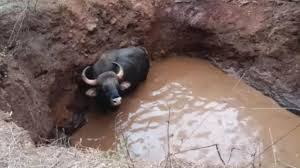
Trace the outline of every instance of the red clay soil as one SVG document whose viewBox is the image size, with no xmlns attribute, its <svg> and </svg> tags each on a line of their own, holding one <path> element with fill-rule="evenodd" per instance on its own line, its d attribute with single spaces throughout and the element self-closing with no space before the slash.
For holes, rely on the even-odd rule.
<svg viewBox="0 0 300 168">
<path fill-rule="evenodd" d="M 70 112 L 85 110 L 84 103 L 78 104 L 79 100 L 83 101 L 81 94 L 77 89 L 80 84 L 79 74 L 83 67 L 94 62 L 104 50 L 135 45 L 143 45 L 148 48 L 153 59 L 164 56 L 171 52 L 182 52 L 204 56 L 223 69 L 241 76 L 250 84 L 272 97 L 285 107 L 298 114 L 296 108 L 300 108 L 300 44 L 300 2 L 267 1 L 261 0 L 255 1 L 230 1 L 206 0 L 202 1 L 188 0 L 151 1 L 123 0 L 106 0 L 102 1 L 90 0 L 69 0 L 63 5 L 49 0 L 47 5 L 43 5 L 43 1 L 34 10 L 34 4 L 24 11 L 22 7 L 9 7 L 9 12 L 0 13 L 0 48 L 6 48 L 0 57 L 0 108 L 4 111 L 12 111 L 14 120 L 21 126 L 30 131 L 35 141 L 40 137 L 47 137 L 53 129 L 55 124 L 69 122 L 72 115 L 64 117 L 65 121 L 54 121 L 52 115 L 57 115 L 56 111 L 64 110 Z M 66 108 L 57 110 L 55 105 L 65 93 L 75 93 L 65 102 Z"/>
</svg>

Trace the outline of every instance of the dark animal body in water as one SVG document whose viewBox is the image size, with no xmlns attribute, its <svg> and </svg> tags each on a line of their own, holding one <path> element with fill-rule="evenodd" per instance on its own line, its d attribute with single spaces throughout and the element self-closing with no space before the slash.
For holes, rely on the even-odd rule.
<svg viewBox="0 0 300 168">
<path fill-rule="evenodd" d="M 147 50 L 142 47 L 127 47 L 129 48 L 116 49 L 108 51 L 103 53 L 98 61 L 92 66 L 87 66 L 82 72 L 82 78 L 85 83 L 92 87 L 85 92 L 86 96 L 95 97 L 103 104 L 107 104 L 111 106 L 120 106 L 122 99 L 122 95 L 135 88 L 138 84 L 146 79 L 149 71 L 150 63 L 148 56 Z"/>
</svg>

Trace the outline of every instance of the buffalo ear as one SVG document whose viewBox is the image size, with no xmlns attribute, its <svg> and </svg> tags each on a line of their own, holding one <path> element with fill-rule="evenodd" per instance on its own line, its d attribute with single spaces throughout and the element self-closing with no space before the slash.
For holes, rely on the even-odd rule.
<svg viewBox="0 0 300 168">
<path fill-rule="evenodd" d="M 131 86 L 131 83 L 127 82 L 129 81 L 125 81 L 121 83 L 120 86 L 120 90 L 123 91 L 127 89 Z"/>
<path fill-rule="evenodd" d="M 88 96 L 91 97 L 96 97 L 96 88 L 91 88 L 89 89 L 84 93 Z"/>
</svg>

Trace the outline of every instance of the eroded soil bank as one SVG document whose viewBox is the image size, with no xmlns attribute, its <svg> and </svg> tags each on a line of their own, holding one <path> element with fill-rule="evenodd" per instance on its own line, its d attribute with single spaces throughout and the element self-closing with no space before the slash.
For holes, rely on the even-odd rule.
<svg viewBox="0 0 300 168">
<path fill-rule="evenodd" d="M 136 160 L 141 159 L 156 161 L 160 161 L 166 158 L 168 150 L 168 140 L 170 145 L 170 151 L 175 157 L 180 158 L 196 163 L 206 165 L 217 165 L 222 166 L 222 162 L 214 146 L 196 150 L 201 147 L 217 144 L 222 158 L 228 166 L 234 166 L 241 167 L 249 165 L 272 167 L 274 164 L 272 148 L 267 149 L 270 144 L 287 133 L 300 123 L 300 118 L 281 108 L 276 102 L 231 76 L 227 75 L 214 67 L 208 62 L 201 59 L 175 56 L 153 63 L 148 79 L 132 94 L 124 99 L 123 103 L 119 109 L 112 113 L 102 113 L 93 108 L 89 108 L 88 123 L 76 132 L 71 138 L 73 145 L 97 148 L 104 150 L 113 149 L 119 143 L 119 139 L 125 138 L 131 157 Z M 274 146 L 279 164 L 284 165 L 286 163 L 296 166 L 300 165 L 300 149 L 298 144 L 300 129 L 295 129 Z"/>
<path fill-rule="evenodd" d="M 71 114 L 66 120 L 72 120 L 72 113 L 79 113 L 87 109 L 85 103 L 75 103 L 86 101 L 78 90 L 81 86 L 80 73 L 83 67 L 94 62 L 104 50 L 132 45 L 143 45 L 148 49 L 152 58 L 157 59 L 170 53 L 186 53 L 207 58 L 224 70 L 241 77 L 252 86 L 273 98 L 283 106 L 298 114 L 300 103 L 300 65 L 299 44 L 300 34 L 300 6 L 298 1 L 266 1 L 262 0 L 254 1 L 221 1 L 217 0 L 191 1 L 166 1 L 152 0 L 148 1 L 126 0 L 83 0 L 49 1 L 40 0 L 38 4 L 25 2 L 20 0 L 12 1 L 6 0 L 1 5 L 0 12 L 0 105 L 1 111 L 11 112 L 13 118 L 16 123 L 30 132 L 35 141 L 51 135 L 56 122 L 51 117 L 54 104 L 67 93 L 74 93 L 63 109 Z"/>
</svg>

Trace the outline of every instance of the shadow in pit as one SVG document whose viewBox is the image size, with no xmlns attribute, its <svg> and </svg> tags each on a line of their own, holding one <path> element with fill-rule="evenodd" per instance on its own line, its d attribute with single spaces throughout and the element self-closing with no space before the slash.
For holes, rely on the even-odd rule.
<svg viewBox="0 0 300 168">
<path fill-rule="evenodd" d="M 98 113 L 98 115 L 109 116 L 114 117 L 118 107 L 113 108 L 101 103 L 97 99 L 86 96 L 85 92 L 89 87 L 79 79 L 75 81 L 76 85 L 75 89 L 71 89 L 66 91 L 60 91 L 60 94 L 56 95 L 56 102 L 51 105 L 52 112 L 52 116 L 55 122 L 53 130 L 50 137 L 56 140 L 63 139 L 62 144 L 69 146 L 69 140 L 70 136 L 74 134 L 74 133 L 88 122 L 87 117 L 86 117 L 88 113 Z"/>
<path fill-rule="evenodd" d="M 88 122 L 86 115 L 91 112 L 96 112 L 102 115 L 113 115 L 119 108 L 112 108 L 104 104 L 101 104 L 97 99 L 86 96 L 85 93 L 90 87 L 85 84 L 81 79 L 81 73 L 84 67 L 72 67 L 67 70 L 63 72 L 58 72 L 56 75 L 56 82 L 52 86 L 51 90 L 51 94 L 49 106 L 51 109 L 51 116 L 54 122 L 54 127 L 49 135 L 49 139 L 53 139 L 56 141 L 62 139 L 64 139 L 61 144 L 66 145 L 70 145 L 68 140 L 70 136 L 83 126 Z"/>
</svg>

